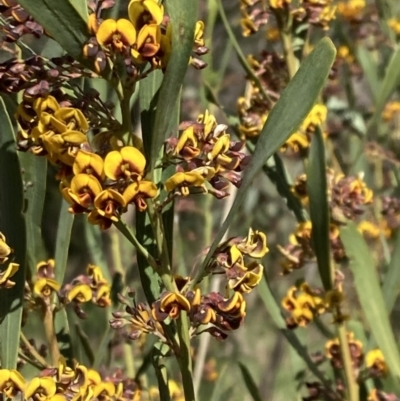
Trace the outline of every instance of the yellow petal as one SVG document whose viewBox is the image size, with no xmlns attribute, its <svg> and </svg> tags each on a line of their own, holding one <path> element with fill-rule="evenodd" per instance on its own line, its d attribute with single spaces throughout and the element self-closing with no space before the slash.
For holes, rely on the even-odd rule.
<svg viewBox="0 0 400 401">
<path fill-rule="evenodd" d="M 79 194 L 85 190 L 89 190 L 94 197 L 98 195 L 102 191 L 102 187 L 100 183 L 94 176 L 85 174 L 78 174 L 71 180 L 71 191 L 75 194 Z"/>
<path fill-rule="evenodd" d="M 96 35 L 97 40 L 100 45 L 103 46 L 110 43 L 112 40 L 113 35 L 116 33 L 117 29 L 117 22 L 113 19 L 108 19 L 104 21 L 103 21 L 99 27 L 97 32 Z"/>
<path fill-rule="evenodd" d="M 136 41 L 136 30 L 132 23 L 129 20 L 125 19 L 118 19 L 116 28 L 118 32 L 122 36 L 124 43 L 129 44 L 127 45 L 132 46 Z"/>
<path fill-rule="evenodd" d="M 80 303 L 89 302 L 92 298 L 92 291 L 90 287 L 88 285 L 84 284 L 79 284 L 74 287 L 68 292 L 67 297 L 68 301 L 70 302 L 74 300 Z"/>
<path fill-rule="evenodd" d="M 150 181 L 140 181 L 139 186 L 139 191 L 141 194 L 145 194 L 147 198 L 153 198 L 157 196 L 158 191 L 157 187 L 154 182 Z"/>
<path fill-rule="evenodd" d="M 82 173 L 88 174 L 92 174 L 101 179 L 104 178 L 103 165 L 104 167 L 103 159 L 98 155 L 92 152 L 88 152 L 81 149 L 77 154 L 74 162 L 73 169 L 73 173 L 76 175 Z"/>
<path fill-rule="evenodd" d="M 139 184 L 136 182 L 134 182 L 127 187 L 123 193 L 123 196 L 126 202 L 126 204 L 128 204 L 133 201 L 133 200 L 135 197 L 139 192 Z"/>
</svg>

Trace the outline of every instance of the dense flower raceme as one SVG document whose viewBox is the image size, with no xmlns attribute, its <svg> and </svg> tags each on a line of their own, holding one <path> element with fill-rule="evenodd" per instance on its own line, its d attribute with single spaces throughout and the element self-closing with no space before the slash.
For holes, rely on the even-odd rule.
<svg viewBox="0 0 400 401">
<path fill-rule="evenodd" d="M 42 400 L 65 401 L 73 399 L 83 399 L 89 401 L 101 400 L 116 401 L 137 401 L 148 400 L 148 398 L 133 380 L 124 378 L 120 372 L 103 377 L 96 370 L 88 368 L 80 364 L 76 364 L 73 368 L 66 366 L 65 361 L 61 358 L 58 367 L 48 368 L 42 371 L 39 375 L 28 381 L 16 370 L 0 369 L 0 390 L 6 398 L 13 398 L 19 396 L 25 400 Z"/>
<path fill-rule="evenodd" d="M 101 11 L 101 2 L 97 3 L 99 8 L 93 8 L 88 23 L 89 32 L 93 35 L 84 47 L 84 55 L 94 58 L 96 71 L 100 72 L 107 66 L 107 57 L 116 60 L 114 56 L 118 55 L 123 58 L 128 76 L 139 80 L 139 71 L 145 63 L 150 63 L 152 69 L 165 69 L 170 57 L 172 40 L 171 36 L 172 28 L 168 17 L 164 13 L 164 7 L 156 0 L 131 0 L 128 6 L 128 15 L 129 19 L 123 18 L 117 20 L 111 19 L 102 20 L 98 18 Z M 197 21 L 193 47 L 195 54 L 200 55 L 205 54 L 208 50 L 205 46 L 203 38 L 204 26 L 203 21 Z M 197 68 L 202 68 L 207 65 L 198 59 L 192 57 L 190 63 Z"/>
<path fill-rule="evenodd" d="M 154 198 L 157 194 L 157 188 L 153 182 L 143 180 L 146 161 L 140 150 L 131 146 L 119 146 L 118 142 L 111 139 L 109 148 L 96 153 L 92 150 L 87 134 L 89 129 L 88 120 L 80 109 L 72 107 L 62 107 L 53 96 L 35 98 L 32 103 L 26 102 L 21 103 L 18 109 L 17 116 L 21 129 L 19 133 L 20 141 L 27 141 L 29 150 L 37 156 L 45 155 L 50 162 L 60 167 L 58 175 L 61 181 L 61 190 L 64 197 L 71 205 L 70 212 L 75 213 L 88 213 L 89 222 L 99 225 L 103 229 L 109 228 L 113 221 L 117 221 L 120 214 L 124 212 L 129 204 L 135 204 L 139 211 L 146 210 L 146 198 Z"/>
<path fill-rule="evenodd" d="M 227 188 L 230 182 L 236 186 L 240 186 L 241 180 L 240 173 L 249 161 L 249 157 L 242 150 L 244 143 L 232 141 L 230 135 L 226 132 L 227 126 L 223 124 L 218 124 L 214 116 L 207 111 L 198 117 L 197 121 L 190 121 L 182 123 L 180 127 L 181 131 L 179 138 L 172 137 L 166 141 L 166 157 L 168 162 L 177 164 L 176 173 L 165 182 L 165 189 L 173 195 L 185 196 L 193 192 L 197 193 L 208 192 L 218 198 L 223 198 L 228 196 Z"/>
<path fill-rule="evenodd" d="M 56 294 L 62 304 L 72 304 L 74 309 L 78 316 L 82 318 L 87 317 L 81 307 L 85 303 L 90 302 L 101 307 L 106 307 L 111 304 L 110 295 L 111 285 L 104 277 L 99 267 L 94 265 L 89 264 L 86 270 L 86 274 L 82 274 L 75 278 L 69 283 L 63 285 L 55 280 L 55 262 L 52 258 L 48 260 L 39 262 L 36 267 L 37 274 L 33 281 L 32 288 L 28 285 L 26 288 L 25 298 L 30 306 L 33 307 L 37 305 L 36 299 L 43 299 L 47 303 L 51 303 L 52 295 Z"/>
<path fill-rule="evenodd" d="M 175 277 L 177 291 L 166 291 L 151 306 L 141 303 L 137 304 L 134 298 L 132 302 L 126 298 L 120 297 L 121 301 L 125 304 L 125 312 L 114 312 L 111 326 L 116 329 L 124 327 L 128 329 L 128 336 L 133 339 L 137 339 L 143 334 L 151 333 L 167 343 L 168 341 L 161 324 L 167 319 L 178 319 L 182 310 L 188 314 L 191 325 L 190 332 L 192 336 L 207 332 L 219 339 L 225 339 L 228 333 L 239 328 L 246 314 L 246 302 L 243 295 L 250 292 L 261 280 L 264 267 L 255 260 L 260 259 L 268 252 L 265 235 L 261 232 L 250 230 L 248 236 L 232 238 L 219 246 L 208 268 L 208 272 L 217 274 L 224 270 L 227 283 L 225 296 L 216 292 L 203 295 L 199 287 L 189 291 L 190 278 Z"/>
<path fill-rule="evenodd" d="M 296 24 L 302 24 L 307 23 L 327 30 L 331 21 L 335 19 L 337 8 L 333 0 L 321 0 L 317 1 L 311 0 L 302 0 L 295 2 L 288 0 L 269 0 L 268 2 L 260 0 L 241 0 L 240 3 L 242 32 L 244 36 L 249 36 L 257 32 L 262 27 L 266 25 L 275 13 L 287 12 L 294 16 Z"/>
</svg>

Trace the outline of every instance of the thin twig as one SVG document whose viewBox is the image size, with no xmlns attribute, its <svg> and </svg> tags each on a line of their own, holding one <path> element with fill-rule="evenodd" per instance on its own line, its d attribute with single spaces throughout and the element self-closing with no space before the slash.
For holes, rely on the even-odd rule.
<svg viewBox="0 0 400 401">
<path fill-rule="evenodd" d="M 21 341 L 22 339 L 23 344 L 29 352 L 36 360 L 39 363 L 44 367 L 47 368 L 51 366 L 47 363 L 47 362 L 38 352 L 32 345 L 21 331 L 20 335 Z"/>
</svg>

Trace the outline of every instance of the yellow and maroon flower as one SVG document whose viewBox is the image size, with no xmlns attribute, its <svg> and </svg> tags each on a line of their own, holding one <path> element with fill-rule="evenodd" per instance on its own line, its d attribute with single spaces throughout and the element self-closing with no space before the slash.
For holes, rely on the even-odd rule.
<svg viewBox="0 0 400 401">
<path fill-rule="evenodd" d="M 158 192 L 157 187 L 154 182 L 148 181 L 141 181 L 139 182 L 135 182 L 129 185 L 124 191 L 123 196 L 127 204 L 134 202 L 139 211 L 143 211 L 147 209 L 146 199 L 153 198 L 157 197 Z"/>
<path fill-rule="evenodd" d="M 25 387 L 25 380 L 21 374 L 15 369 L 10 370 L 6 369 L 0 369 L 0 391 L 9 399 L 13 398 L 19 393 L 23 392 Z"/>
<path fill-rule="evenodd" d="M 130 179 L 134 181 L 140 181 L 142 177 L 146 164 L 146 160 L 143 154 L 137 148 L 130 146 L 126 146 L 117 151 L 112 151 L 107 154 L 104 163 L 104 170 L 107 177 L 113 180 L 125 179 Z"/>
<path fill-rule="evenodd" d="M 78 303 L 82 303 L 89 302 L 92 298 L 92 294 L 93 296 L 92 290 L 88 284 L 82 283 L 77 283 L 76 285 L 66 286 L 65 291 L 66 289 L 66 293 L 65 298 L 67 302 L 71 302 L 73 301 Z"/>
<path fill-rule="evenodd" d="M 146 59 L 150 58 L 156 55 L 160 48 L 161 36 L 161 31 L 159 25 L 153 23 L 146 25 L 140 30 L 138 35 L 137 42 L 131 51 L 132 57 L 138 62 L 142 62 Z"/>
<path fill-rule="evenodd" d="M 171 192 L 179 188 L 180 193 L 184 196 L 189 195 L 189 187 L 204 188 L 202 189 L 206 190 L 205 185 L 205 179 L 203 175 L 196 171 L 192 171 L 188 172 L 177 172 L 164 183 L 166 191 Z"/>
<path fill-rule="evenodd" d="M 25 399 L 34 398 L 32 399 L 43 401 L 49 401 L 56 393 L 57 387 L 54 378 L 50 377 L 34 377 L 31 382 L 27 384 L 25 391 Z"/>
<path fill-rule="evenodd" d="M 100 156 L 95 153 L 83 150 L 79 150 L 76 156 L 73 166 L 73 172 L 75 175 L 82 174 L 93 175 L 99 180 L 103 180 L 105 175 L 104 172 L 104 164 L 103 160 Z"/>
<path fill-rule="evenodd" d="M 0 232 L 0 264 L 1 264 L 5 263 L 8 259 L 9 255 L 11 254 L 12 250 L 6 242 L 6 238 L 3 233 Z"/>
<path fill-rule="evenodd" d="M 128 11 L 129 17 L 133 25 L 137 31 L 140 31 L 144 25 L 154 24 L 159 25 L 162 23 L 164 15 L 164 9 L 162 5 L 159 5 L 157 0 L 131 0 L 128 6 Z"/>
<path fill-rule="evenodd" d="M 10 278 L 11 276 L 12 278 L 19 269 L 19 264 L 15 263 L 9 263 L 8 267 L 4 271 L 0 272 L 0 287 L 3 288 L 10 288 L 14 286 L 15 282 L 11 281 Z"/>
<path fill-rule="evenodd" d="M 182 309 L 188 313 L 190 309 L 190 304 L 188 299 L 179 292 L 173 292 L 167 291 L 161 295 L 160 299 L 153 304 L 152 313 L 154 319 L 160 322 L 165 320 L 168 316 L 176 320 L 179 316 Z"/>
<path fill-rule="evenodd" d="M 94 201 L 94 205 L 98 213 L 102 216 L 113 221 L 118 221 L 120 209 L 126 206 L 126 202 L 123 196 L 118 192 L 112 189 L 106 189 L 99 193 L 96 197 Z"/>
<path fill-rule="evenodd" d="M 95 199 L 102 191 L 102 187 L 100 183 L 95 176 L 86 174 L 76 174 L 73 178 L 69 187 L 63 189 L 62 193 L 64 197 L 72 206 L 70 209 L 70 212 L 75 213 L 79 213 L 88 208 L 94 203 Z"/>
<path fill-rule="evenodd" d="M 366 367 L 370 370 L 374 377 L 380 377 L 385 376 L 388 374 L 389 370 L 382 352 L 380 349 L 376 349 L 369 351 L 366 355 L 365 359 L 365 363 Z"/>
<path fill-rule="evenodd" d="M 136 41 L 137 32 L 133 24 L 129 20 L 125 19 L 113 20 L 115 19 L 107 19 L 101 23 L 97 31 L 96 36 L 98 43 L 102 46 L 112 46 L 113 50 L 119 52 L 124 52 L 128 48 L 132 46 Z"/>
</svg>

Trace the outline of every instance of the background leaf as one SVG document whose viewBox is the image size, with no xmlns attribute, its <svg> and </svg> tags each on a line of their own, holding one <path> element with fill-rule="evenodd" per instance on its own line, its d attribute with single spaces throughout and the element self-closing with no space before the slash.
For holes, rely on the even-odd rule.
<svg viewBox="0 0 400 401">
<path fill-rule="evenodd" d="M 150 162 L 151 170 L 153 170 L 164 140 L 174 127 L 176 123 L 171 117 L 177 106 L 180 89 L 184 79 L 193 45 L 194 32 L 197 14 L 198 4 L 197 0 L 186 0 L 183 6 L 181 0 L 166 0 L 165 3 L 167 12 L 170 17 L 170 22 L 172 26 L 172 48 L 170 57 L 160 89 L 155 116 L 154 127 L 152 134 L 153 138 Z"/>
<path fill-rule="evenodd" d="M 304 60 L 295 76 L 283 92 L 280 98 L 270 113 L 258 139 L 252 159 L 244 173 L 242 183 L 231 209 L 227 217 L 218 232 L 203 263 L 202 270 L 206 266 L 221 239 L 243 202 L 248 189 L 266 161 L 279 149 L 290 135 L 298 128 L 313 106 L 328 76 L 330 69 L 335 58 L 336 50 L 330 39 L 326 38 L 320 41 L 308 57 Z"/>
<path fill-rule="evenodd" d="M 332 289 L 332 276 L 330 258 L 330 221 L 327 188 L 327 182 L 325 160 L 325 152 L 323 136 L 320 127 L 317 127 L 315 132 L 312 138 L 309 156 L 309 163 L 307 171 L 307 192 L 309 196 L 310 216 L 312 224 L 312 242 L 317 261 L 318 268 L 323 285 L 326 291 Z"/>
<path fill-rule="evenodd" d="M 246 366 L 242 363 L 239 362 L 239 367 L 243 378 L 247 388 L 253 400 L 254 401 L 262 401 L 262 398 L 259 391 L 257 386 L 250 372 Z"/>
<path fill-rule="evenodd" d="M 0 231 L 6 236 L 7 242 L 14 250 L 12 260 L 20 265 L 18 272 L 11 278 L 16 284 L 12 289 L 0 289 L 0 356 L 2 369 L 16 369 L 19 344 L 19 337 L 22 313 L 22 305 L 25 277 L 25 261 L 26 235 L 24 219 L 22 214 L 23 206 L 23 187 L 19 162 L 17 154 L 13 128 L 3 100 L 0 97 L 0 123 L 1 129 L 0 144 Z M 7 266 L 7 261 L 2 269 Z"/>
<path fill-rule="evenodd" d="M 389 320 L 388 313 L 379 283 L 379 279 L 373 263 L 373 259 L 369 252 L 368 246 L 354 223 L 348 222 L 346 226 L 342 227 L 340 231 L 340 235 L 347 254 L 350 260 L 350 268 L 353 274 L 355 287 L 364 314 L 376 343 L 383 353 L 391 374 L 396 380 L 396 391 L 399 392 L 400 388 L 400 357 L 399 352 Z"/>
</svg>

